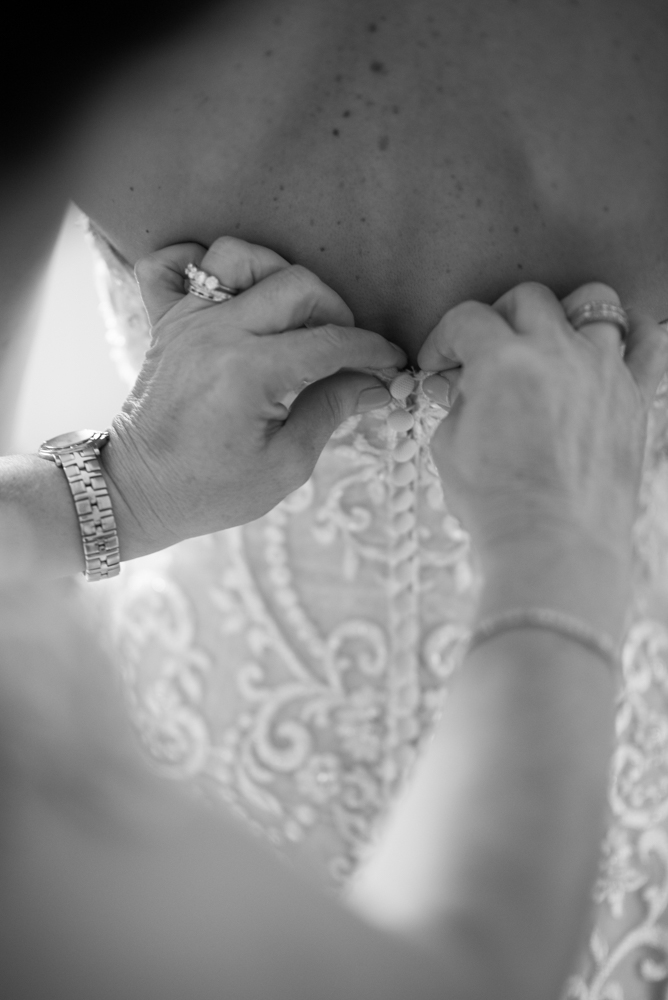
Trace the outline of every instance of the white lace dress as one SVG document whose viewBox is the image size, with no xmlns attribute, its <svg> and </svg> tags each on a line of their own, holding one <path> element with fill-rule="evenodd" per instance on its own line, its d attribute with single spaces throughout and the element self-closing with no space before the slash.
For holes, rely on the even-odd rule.
<svg viewBox="0 0 668 1000">
<path fill-rule="evenodd" d="M 310 480 L 260 520 L 125 564 L 121 576 L 101 589 L 132 717 L 148 756 L 164 774 L 189 783 L 214 801 L 223 803 L 283 852 L 341 885 L 351 875 L 371 843 L 374 829 L 430 732 L 462 657 L 477 591 L 467 535 L 444 507 L 439 478 L 428 451 L 429 437 L 445 412 L 422 393 L 419 372 L 411 394 L 379 411 L 349 419 L 331 438 Z M 617 710 L 617 742 L 610 775 L 610 822 L 595 890 L 596 918 L 587 949 L 566 988 L 567 1000 L 664 1000 L 668 989 L 668 381 L 664 379 L 653 409 L 636 542 L 634 619 L 623 650 L 624 679 Z M 148 342 L 148 324 L 132 273 L 105 242 L 95 235 L 99 285 L 112 353 L 131 384 Z"/>
</svg>

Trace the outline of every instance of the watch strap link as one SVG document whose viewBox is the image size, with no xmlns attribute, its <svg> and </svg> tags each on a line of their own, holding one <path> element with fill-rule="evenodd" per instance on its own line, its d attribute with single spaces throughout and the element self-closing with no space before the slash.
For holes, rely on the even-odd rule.
<svg viewBox="0 0 668 1000">
<path fill-rule="evenodd" d="M 112 506 L 99 460 L 99 452 L 93 445 L 85 445 L 77 449 L 60 452 L 55 459 L 65 473 L 74 501 L 82 536 L 85 566 L 85 577 L 90 583 L 118 575 L 120 571 L 120 560 L 119 541 Z"/>
</svg>

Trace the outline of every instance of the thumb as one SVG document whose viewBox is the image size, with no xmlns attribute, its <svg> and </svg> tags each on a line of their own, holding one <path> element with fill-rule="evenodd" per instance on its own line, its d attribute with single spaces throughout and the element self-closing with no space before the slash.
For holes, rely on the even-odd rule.
<svg viewBox="0 0 668 1000">
<path fill-rule="evenodd" d="M 332 434 L 340 424 L 350 416 L 387 405 L 391 398 L 390 393 L 380 381 L 367 375 L 354 372 L 340 372 L 311 384 L 295 399 L 284 427 L 289 434 L 315 451 L 319 455 Z"/>
</svg>

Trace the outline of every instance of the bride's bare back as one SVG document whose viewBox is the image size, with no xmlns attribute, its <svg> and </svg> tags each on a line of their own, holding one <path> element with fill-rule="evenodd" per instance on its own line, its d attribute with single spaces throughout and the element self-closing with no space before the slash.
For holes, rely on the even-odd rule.
<svg viewBox="0 0 668 1000">
<path fill-rule="evenodd" d="M 404 346 L 412 359 L 442 311 L 466 297 L 489 300 L 521 280 L 540 280 L 563 294 L 586 280 L 601 279 L 615 286 L 625 303 L 643 307 L 662 319 L 668 312 L 668 11 L 663 0 L 447 0 L 294 0 L 246 0 L 216 7 L 168 48 L 164 47 L 109 88 L 105 113 L 97 106 L 92 125 L 94 168 L 87 163 L 77 200 L 131 262 L 160 246 L 191 239 L 205 244 L 226 233 L 268 246 L 314 270 L 347 299 L 359 325 L 382 332 Z"/>
</svg>

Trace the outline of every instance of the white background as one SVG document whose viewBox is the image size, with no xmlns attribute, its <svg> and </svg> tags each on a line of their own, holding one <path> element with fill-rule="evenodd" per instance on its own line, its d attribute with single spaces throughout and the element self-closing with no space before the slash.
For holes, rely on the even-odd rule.
<svg viewBox="0 0 668 1000">
<path fill-rule="evenodd" d="M 24 376 L 12 436 L 12 452 L 35 452 L 42 440 L 64 432 L 82 428 L 103 429 L 107 427 L 127 394 L 127 389 L 118 376 L 110 360 L 94 284 L 93 259 L 77 210 L 72 208 L 67 214 L 49 267 L 39 321 Z"/>
</svg>

